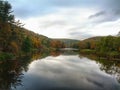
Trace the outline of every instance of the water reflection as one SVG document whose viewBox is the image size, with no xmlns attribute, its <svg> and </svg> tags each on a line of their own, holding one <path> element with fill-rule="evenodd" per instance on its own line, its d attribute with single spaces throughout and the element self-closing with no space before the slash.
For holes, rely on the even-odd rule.
<svg viewBox="0 0 120 90">
<path fill-rule="evenodd" d="M 30 55 L 17 58 L 16 60 L 10 60 L 0 61 L 0 90 L 10 90 L 14 89 L 18 86 L 23 86 L 22 81 L 23 77 L 24 79 L 24 75 L 23 71 L 26 72 L 27 72 L 29 68 L 28 67 L 29 64 L 34 60 L 39 59 L 37 58 L 42 58 L 48 56 L 48 54 L 46 53 L 41 53 L 43 54 L 39 53 L 40 54 L 36 53 L 31 55 Z"/>
<path fill-rule="evenodd" d="M 0 65 L 0 88 L 2 89 L 9 90 L 9 89 L 11 86 L 16 87 L 16 86 L 21 84 L 21 77 L 22 79 L 21 75 L 22 77 L 21 68 L 20 70 L 18 65 L 17 67 L 18 62 L 16 61 L 13 62 L 9 61 L 5 61 L 7 62 L 2 62 Z"/>
<path fill-rule="evenodd" d="M 120 61 L 112 61 L 108 62 L 107 60 L 100 60 L 99 62 L 100 64 L 99 65 L 101 70 L 104 71 L 109 74 L 115 77 L 120 84 Z"/>
<path fill-rule="evenodd" d="M 0 62 L 0 90 L 77 90 L 120 90 L 120 84 L 118 83 L 120 80 L 120 62 L 110 61 L 112 62 L 105 60 L 97 60 L 97 58 L 93 56 L 89 56 L 85 57 L 81 55 L 80 56 L 77 52 L 71 51 L 63 51 L 61 52 L 39 53 L 35 53 L 35 54 L 23 57 L 21 57 L 16 60 L 10 61 L 12 60 L 7 60 L 3 62 Z"/>
<path fill-rule="evenodd" d="M 93 55 L 87 55 L 86 57 L 92 60 L 95 60 L 99 66 L 100 70 L 105 72 L 106 73 L 111 75 L 116 78 L 119 83 L 120 83 L 120 61 L 108 60 L 104 59 L 100 59 L 97 57 Z M 79 56 L 82 57 L 84 56 Z"/>
</svg>

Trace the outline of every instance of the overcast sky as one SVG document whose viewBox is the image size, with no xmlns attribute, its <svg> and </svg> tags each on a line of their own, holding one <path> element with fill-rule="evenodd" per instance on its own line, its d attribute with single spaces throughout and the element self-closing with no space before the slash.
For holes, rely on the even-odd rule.
<svg viewBox="0 0 120 90">
<path fill-rule="evenodd" d="M 11 4 L 14 11 L 14 13 L 15 17 L 25 24 L 25 28 L 26 28 L 37 33 L 44 35 L 51 38 L 66 38 L 79 39 L 79 40 L 87 38 L 94 36 L 115 35 L 120 31 L 120 0 L 8 0 Z"/>
</svg>

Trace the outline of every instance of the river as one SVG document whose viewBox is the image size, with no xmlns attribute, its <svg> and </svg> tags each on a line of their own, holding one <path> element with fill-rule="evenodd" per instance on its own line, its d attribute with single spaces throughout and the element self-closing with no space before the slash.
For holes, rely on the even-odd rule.
<svg viewBox="0 0 120 90">
<path fill-rule="evenodd" d="M 111 61 L 103 60 L 95 60 L 93 56 L 85 56 L 81 55 L 78 53 L 70 50 L 70 51 L 55 52 L 47 53 L 36 54 L 32 56 L 30 56 L 22 57 L 16 60 L 12 61 L 5 61 L 0 63 L 0 90 L 120 90 L 120 62 Z"/>
</svg>

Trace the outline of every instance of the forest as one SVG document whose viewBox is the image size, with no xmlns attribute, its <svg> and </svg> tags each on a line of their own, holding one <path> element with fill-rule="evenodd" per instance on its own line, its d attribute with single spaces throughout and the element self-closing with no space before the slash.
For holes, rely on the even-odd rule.
<svg viewBox="0 0 120 90">
<path fill-rule="evenodd" d="M 60 48 L 65 47 L 63 43 L 58 40 L 54 40 L 42 35 L 40 35 L 31 31 L 28 30 L 24 28 L 22 23 L 20 23 L 20 20 L 16 21 L 15 22 L 15 17 L 12 13 L 12 8 L 11 4 L 7 1 L 0 0 L 0 60 L 11 59 L 14 57 L 24 55 L 38 51 L 43 51 L 43 50 L 45 51 L 56 50 L 56 48 Z"/>
</svg>

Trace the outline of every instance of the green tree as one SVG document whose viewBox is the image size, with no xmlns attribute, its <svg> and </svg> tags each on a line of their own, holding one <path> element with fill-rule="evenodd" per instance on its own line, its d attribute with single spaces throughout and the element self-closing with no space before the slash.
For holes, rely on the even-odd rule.
<svg viewBox="0 0 120 90">
<path fill-rule="evenodd" d="M 10 14 L 12 13 L 11 7 L 12 8 L 10 4 L 9 5 L 8 1 L 0 0 L 0 38 L 1 36 L 0 43 L 1 41 L 0 46 L 1 46 L 3 51 L 5 52 L 9 52 L 10 41 L 11 33 L 11 25 L 14 21 L 14 15 Z"/>
<path fill-rule="evenodd" d="M 31 51 L 32 47 L 32 42 L 30 38 L 28 37 L 26 37 L 23 42 L 22 47 L 22 51 L 26 52 L 26 53 Z"/>
<path fill-rule="evenodd" d="M 11 8 L 12 10 L 11 4 L 7 3 L 9 2 L 7 1 L 0 0 L 0 19 L 3 23 L 8 22 L 12 23 L 11 22 L 13 23 L 14 21 L 14 15 L 11 14 L 12 12 Z"/>
<path fill-rule="evenodd" d="M 113 46 L 114 38 L 113 36 L 108 36 L 103 38 L 98 42 L 97 46 L 97 50 L 103 52 L 107 52 L 105 51 L 109 52 L 114 50 Z"/>
</svg>

